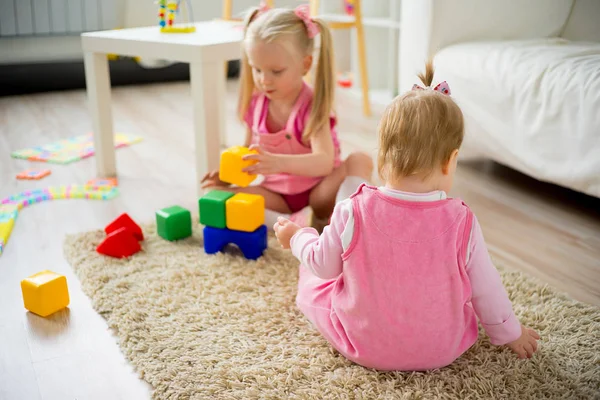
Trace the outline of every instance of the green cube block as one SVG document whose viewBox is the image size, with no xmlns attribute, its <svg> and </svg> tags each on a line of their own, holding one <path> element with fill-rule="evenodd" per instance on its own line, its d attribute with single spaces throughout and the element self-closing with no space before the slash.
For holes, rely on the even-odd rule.
<svg viewBox="0 0 600 400">
<path fill-rule="evenodd" d="M 182 239 L 191 236 L 192 230 L 191 214 L 190 211 L 180 206 L 173 206 L 156 211 L 156 215 L 157 233 L 164 239 L 171 241 Z"/>
<path fill-rule="evenodd" d="M 217 228 L 226 228 L 226 201 L 235 194 L 234 193 L 217 190 L 212 190 L 199 199 L 199 204 L 200 224 Z"/>
</svg>

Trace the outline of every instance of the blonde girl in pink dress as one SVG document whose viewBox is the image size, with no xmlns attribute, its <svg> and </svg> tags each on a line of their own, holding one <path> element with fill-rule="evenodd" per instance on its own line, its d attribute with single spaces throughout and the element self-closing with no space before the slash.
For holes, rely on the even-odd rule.
<svg viewBox="0 0 600 400">
<path fill-rule="evenodd" d="M 383 370 L 427 370 L 450 365 L 477 341 L 479 320 L 493 344 L 507 346 L 521 358 L 532 357 L 537 348 L 538 333 L 520 324 L 498 274 L 490 259 L 479 223 L 467 205 L 459 199 L 447 197 L 452 185 L 464 129 L 462 112 L 451 97 L 448 85 L 444 82 L 432 88 L 433 66 L 428 64 L 424 75 L 420 76 L 426 88 L 418 86 L 394 100 L 387 108 L 380 123 L 378 165 L 384 185 L 377 187 L 362 183 L 349 198 L 340 201 L 335 207 L 330 223 L 320 235 L 310 227 L 303 228 L 282 217 L 273 227 L 281 245 L 290 249 L 300 262 L 297 306 L 336 350 L 350 360 L 367 367 Z"/>
<path fill-rule="evenodd" d="M 266 216 L 270 227 L 278 215 L 296 213 L 310 205 L 316 219 L 326 222 L 332 213 L 338 188 L 349 172 L 358 169 L 360 175 L 370 175 L 372 167 L 371 159 L 367 154 L 355 153 L 343 162 L 340 157 L 340 146 L 336 129 L 336 119 L 333 112 L 334 80 L 332 37 L 326 23 L 309 17 L 308 5 L 302 5 L 293 10 L 260 8 L 251 12 L 246 20 L 245 38 L 243 44 L 242 68 L 238 109 L 239 117 L 247 127 L 245 145 L 258 150 L 259 154 L 245 157 L 259 162 L 245 170 L 250 173 L 264 175 L 264 180 L 260 184 L 244 188 L 229 187 L 218 179 L 218 170 L 207 174 L 202 181 L 204 187 L 217 187 L 223 190 L 260 194 L 265 198 L 265 207 L 276 214 L 267 212 Z M 313 51 L 317 37 L 321 40 L 313 89 L 303 79 L 313 64 Z"/>
</svg>

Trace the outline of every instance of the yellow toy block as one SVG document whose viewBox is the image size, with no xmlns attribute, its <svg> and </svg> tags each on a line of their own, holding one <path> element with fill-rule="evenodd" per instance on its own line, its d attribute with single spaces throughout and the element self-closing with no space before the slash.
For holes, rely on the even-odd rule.
<svg viewBox="0 0 600 400">
<path fill-rule="evenodd" d="M 249 174 L 241 170 L 257 162 L 253 160 L 243 160 L 242 157 L 248 154 L 257 154 L 256 150 L 250 150 L 246 147 L 240 146 L 235 146 L 229 148 L 222 153 L 220 160 L 219 177 L 222 181 L 242 187 L 246 187 L 256 178 L 256 174 Z"/>
<path fill-rule="evenodd" d="M 238 193 L 226 200 L 226 225 L 228 229 L 233 230 L 249 232 L 254 231 L 264 224 L 265 214 L 265 201 L 263 196 L 252 194 L 242 193 Z"/>
<path fill-rule="evenodd" d="M 68 306 L 70 301 L 67 284 L 66 277 L 48 270 L 44 270 L 33 275 L 21 281 L 21 286 L 24 304 L 24 307 L 31 312 L 41 316 L 45 317 Z"/>
</svg>

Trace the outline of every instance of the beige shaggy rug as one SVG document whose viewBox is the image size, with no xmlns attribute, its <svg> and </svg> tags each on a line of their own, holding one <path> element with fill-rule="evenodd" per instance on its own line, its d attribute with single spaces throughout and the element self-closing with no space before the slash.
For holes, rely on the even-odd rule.
<svg viewBox="0 0 600 400">
<path fill-rule="evenodd" d="M 66 239 L 64 251 L 97 311 L 105 318 L 117 337 L 122 350 L 144 380 L 153 385 L 153 399 L 496 399 L 600 399 L 600 309 L 577 302 L 518 273 L 502 269 L 501 273 L 519 318 L 542 334 L 540 349 L 531 360 L 519 360 L 509 350 L 492 346 L 481 332 L 479 342 L 450 367 L 425 373 L 382 373 L 355 365 L 338 354 L 319 335 L 295 307 L 298 264 L 289 252 L 281 250 L 271 238 L 266 256 L 255 262 L 245 261 L 235 247 L 228 254 L 206 255 L 202 249 L 201 227 L 197 227 L 193 237 L 172 244 L 156 236 L 154 225 L 145 226 L 143 251 L 126 260 L 106 258 L 95 253 L 95 247 L 104 237 L 102 230 L 70 236 Z"/>
</svg>

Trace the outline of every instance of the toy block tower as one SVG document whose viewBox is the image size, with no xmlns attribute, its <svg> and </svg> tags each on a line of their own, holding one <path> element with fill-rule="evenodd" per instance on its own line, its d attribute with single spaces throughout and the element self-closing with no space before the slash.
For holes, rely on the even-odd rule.
<svg viewBox="0 0 600 400">
<path fill-rule="evenodd" d="M 267 247 L 267 229 L 264 223 L 264 213 L 265 207 L 264 196 L 242 193 L 233 193 L 217 190 L 212 190 L 199 199 L 200 224 L 205 225 L 204 232 L 204 249 L 207 254 L 213 254 L 222 250 L 224 246 L 231 243 L 238 246 L 246 258 L 255 260 L 261 256 Z"/>
</svg>

